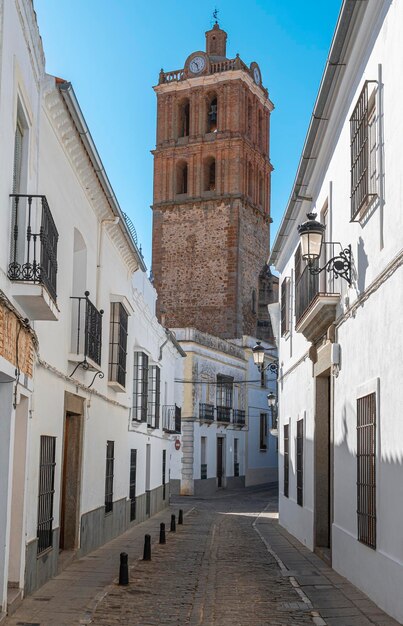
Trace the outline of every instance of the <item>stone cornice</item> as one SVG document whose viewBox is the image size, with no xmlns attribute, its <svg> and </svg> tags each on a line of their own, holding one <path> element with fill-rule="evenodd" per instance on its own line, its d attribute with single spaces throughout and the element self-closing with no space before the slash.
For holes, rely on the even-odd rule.
<svg viewBox="0 0 403 626">
<path fill-rule="evenodd" d="M 215 86 L 219 84 L 236 80 L 244 82 L 252 93 L 257 96 L 262 105 L 270 111 L 274 110 L 274 105 L 268 97 L 266 97 L 261 88 L 257 86 L 249 74 L 242 70 L 233 70 L 225 72 L 199 76 L 179 81 L 174 81 L 157 85 L 153 87 L 157 94 L 164 94 L 177 91 L 183 91 L 193 89 L 198 86 L 203 87 Z"/>
</svg>

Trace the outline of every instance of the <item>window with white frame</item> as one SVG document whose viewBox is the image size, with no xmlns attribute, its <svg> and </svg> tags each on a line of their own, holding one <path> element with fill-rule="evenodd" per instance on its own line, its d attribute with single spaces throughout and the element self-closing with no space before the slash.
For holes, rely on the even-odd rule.
<svg viewBox="0 0 403 626">
<path fill-rule="evenodd" d="M 149 369 L 148 362 L 148 356 L 143 352 L 139 351 L 134 353 L 133 385 L 132 420 L 147 422 L 148 385 L 148 373 Z"/>
</svg>

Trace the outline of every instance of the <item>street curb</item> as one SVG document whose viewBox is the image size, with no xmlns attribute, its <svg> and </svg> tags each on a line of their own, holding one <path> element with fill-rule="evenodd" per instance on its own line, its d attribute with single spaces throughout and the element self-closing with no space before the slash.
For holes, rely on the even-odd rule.
<svg viewBox="0 0 403 626">
<path fill-rule="evenodd" d="M 328 624 L 320 615 L 318 611 L 314 611 L 312 603 L 299 585 L 295 577 L 288 576 L 292 586 L 303 601 L 311 611 L 310 613 L 312 618 L 313 623 L 317 626 L 328 626 Z M 276 561 L 283 575 L 287 575 L 288 569 L 269 543 L 262 534 L 257 526 L 257 524 L 262 513 L 269 510 L 270 504 L 268 504 L 264 510 L 258 515 L 252 524 L 253 529 L 255 530 L 264 544 L 268 552 Z"/>
</svg>

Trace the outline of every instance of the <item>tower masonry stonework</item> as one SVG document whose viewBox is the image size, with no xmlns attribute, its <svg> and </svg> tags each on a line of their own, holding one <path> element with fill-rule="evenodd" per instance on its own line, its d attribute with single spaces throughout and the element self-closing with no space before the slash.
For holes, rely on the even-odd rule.
<svg viewBox="0 0 403 626">
<path fill-rule="evenodd" d="M 225 338 L 235 338 L 247 334 L 257 337 L 259 278 L 269 255 L 270 210 L 270 179 L 272 168 L 269 156 L 269 134 L 270 114 L 273 108 L 266 89 L 262 85 L 259 66 L 254 62 L 248 66 L 237 56 L 231 59 L 226 57 L 226 33 L 216 24 L 206 35 L 206 51 L 193 52 L 179 71 L 160 72 L 159 83 L 155 88 L 157 96 L 157 136 L 154 154 L 153 239 L 153 255 L 152 268 L 158 296 L 158 316 L 164 315 L 166 325 L 172 327 L 192 326 L 204 332 Z"/>
</svg>

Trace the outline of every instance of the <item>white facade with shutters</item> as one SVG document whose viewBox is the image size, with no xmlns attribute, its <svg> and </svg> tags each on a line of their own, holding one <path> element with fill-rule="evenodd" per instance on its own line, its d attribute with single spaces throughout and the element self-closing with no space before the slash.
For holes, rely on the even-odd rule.
<svg viewBox="0 0 403 626">
<path fill-rule="evenodd" d="M 63 555 L 71 551 L 82 555 L 168 504 L 171 444 L 179 422 L 182 390 L 173 380 L 182 376 L 183 353 L 172 334 L 160 325 L 155 316 L 156 293 L 149 279 L 132 230 L 117 202 L 70 83 L 45 74 L 45 60 L 31 0 L 0 1 L 0 159 L 2 163 L 0 234 L 0 300 L 18 332 L 10 338 L 11 329 L 2 316 L 0 347 L 0 493 L 2 504 L 0 531 L 0 608 L 6 612 L 8 598 L 29 593 L 45 582 L 65 560 Z M 28 337 L 32 338 L 34 361 L 31 375 L 21 373 L 22 357 L 29 347 Z M 144 354 L 141 386 L 135 364 L 138 353 Z M 7 349 L 7 345 L 16 347 L 16 360 Z"/>
<path fill-rule="evenodd" d="M 402 156 L 403 127 L 401 78 L 403 71 L 401 31 L 403 4 L 402 0 L 355 3 L 347 1 L 343 3 L 290 200 L 272 251 L 270 262 L 278 269 L 283 287 L 281 340 L 279 344 L 280 434 L 280 523 L 310 548 L 332 562 L 332 566 L 399 621 L 403 621 L 403 547 L 400 521 L 403 514 L 402 484 L 403 424 L 401 417 L 402 339 L 400 318 L 403 299 Z M 325 271 L 315 278 L 299 257 L 297 227 L 313 209 L 326 228 L 325 241 L 341 243 L 343 250 L 352 245 L 352 284 Z M 322 251 L 321 268 L 342 249 L 337 244 Z"/>
</svg>

